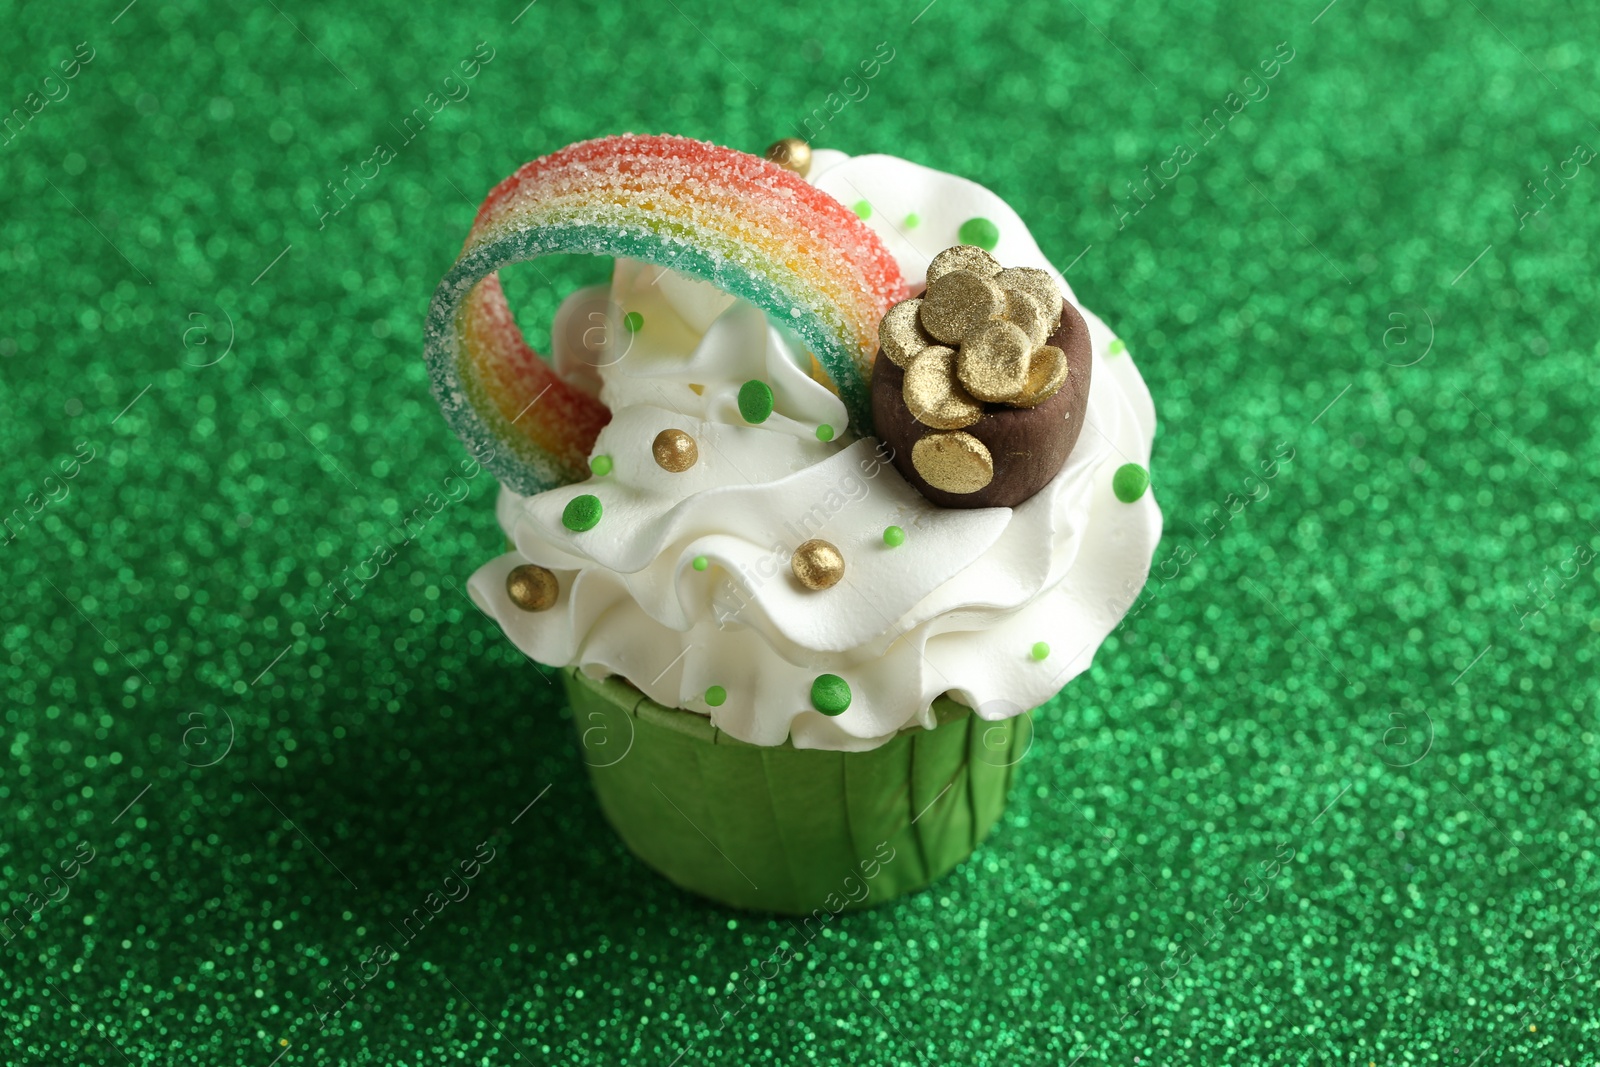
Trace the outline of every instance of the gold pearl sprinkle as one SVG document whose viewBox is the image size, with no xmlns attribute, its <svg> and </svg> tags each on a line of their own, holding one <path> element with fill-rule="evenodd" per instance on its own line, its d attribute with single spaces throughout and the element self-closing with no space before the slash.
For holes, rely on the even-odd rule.
<svg viewBox="0 0 1600 1067">
<path fill-rule="evenodd" d="M 1048 272 L 1035 268 L 1016 267 L 1003 270 L 995 277 L 994 281 L 1004 289 L 1022 291 L 1033 297 L 1046 313 L 1050 332 L 1054 332 L 1060 322 L 1062 295 L 1055 282 Z"/>
<path fill-rule="evenodd" d="M 1030 357 L 1028 381 L 1020 395 L 1010 402 L 1016 406 L 1027 408 L 1035 407 L 1059 391 L 1070 375 L 1066 354 L 1060 349 L 1049 345 L 1037 348 Z"/>
<path fill-rule="evenodd" d="M 918 320 L 918 313 L 923 301 L 919 299 L 909 299 L 892 306 L 880 322 L 879 333 L 880 349 L 896 366 L 907 367 L 924 350 L 934 343 L 922 328 Z"/>
<path fill-rule="evenodd" d="M 791 559 L 791 569 L 797 579 L 808 589 L 818 591 L 832 587 L 842 579 L 845 569 L 845 563 L 841 553 L 832 543 L 819 539 L 811 539 L 801 544 L 794 552 Z"/>
<path fill-rule="evenodd" d="M 950 493 L 965 494 L 979 491 L 991 482 L 994 474 L 993 461 L 988 448 L 978 439 L 963 431 L 928 434 L 915 443 L 912 450 L 912 466 L 930 486 Z"/>
<path fill-rule="evenodd" d="M 1021 394 L 1029 379 L 1029 358 L 1034 347 L 1028 335 L 1015 324 L 1001 320 L 987 324 L 962 343 L 957 362 L 958 378 L 971 395 L 980 400 L 994 402 L 1009 402 Z"/>
<path fill-rule="evenodd" d="M 808 174 L 812 160 L 811 148 L 807 142 L 799 138 L 789 137 L 775 142 L 766 149 L 765 158 L 804 177 Z"/>
<path fill-rule="evenodd" d="M 1005 289 L 1004 294 L 1004 309 L 1002 315 L 1004 319 L 1020 327 L 1028 336 L 1034 346 L 1043 345 L 1050 333 L 1050 327 L 1044 310 L 1032 295 L 1021 290 Z"/>
<path fill-rule="evenodd" d="M 923 298 L 919 318 L 922 327 L 935 339 L 950 345 L 960 344 L 967 333 L 997 317 L 1004 308 L 1003 290 L 990 279 L 968 271 L 955 271 L 942 276 L 930 284 Z"/>
<path fill-rule="evenodd" d="M 652 446 L 652 452 L 656 463 L 665 470 L 675 473 L 681 473 L 694 466 L 698 458 L 698 448 L 695 439 L 687 433 L 678 429 L 665 429 L 655 437 Z"/>
<path fill-rule="evenodd" d="M 907 369 L 902 388 L 902 397 L 908 410 L 916 420 L 928 427 L 938 429 L 959 429 L 976 423 L 983 414 L 982 406 L 970 396 L 957 380 L 955 371 L 956 351 L 945 347 L 934 346 L 925 349 Z"/>
<path fill-rule="evenodd" d="M 992 277 L 1001 274 L 1001 266 L 989 253 L 978 247 L 969 245 L 956 245 L 937 254 L 931 262 L 926 273 L 926 281 L 930 286 L 939 278 L 957 271 L 965 271 L 985 277 Z"/>
<path fill-rule="evenodd" d="M 536 564 L 524 564 L 514 568 L 506 575 L 506 594 L 518 608 L 530 612 L 542 612 L 553 606 L 558 598 L 559 588 L 557 577 L 549 570 Z"/>
</svg>

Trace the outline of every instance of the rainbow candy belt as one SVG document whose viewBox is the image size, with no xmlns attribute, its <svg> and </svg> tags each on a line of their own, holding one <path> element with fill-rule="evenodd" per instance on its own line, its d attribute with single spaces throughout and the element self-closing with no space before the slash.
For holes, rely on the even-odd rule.
<svg viewBox="0 0 1600 1067">
<path fill-rule="evenodd" d="M 566 383 L 524 342 L 494 271 L 509 263 L 557 253 L 585 253 L 643 260 L 704 280 L 750 302 L 799 333 L 831 378 L 858 432 L 871 433 L 868 383 L 881 315 L 909 292 L 896 264 L 877 236 L 849 209 L 795 174 L 754 155 L 680 137 L 623 135 L 581 142 L 525 165 L 488 194 L 461 253 L 435 292 L 427 317 L 425 351 L 434 394 L 454 432 L 475 452 L 494 450 L 486 465 L 510 489 L 529 495 L 588 477 L 587 454 L 611 414 L 599 401 Z"/>
</svg>

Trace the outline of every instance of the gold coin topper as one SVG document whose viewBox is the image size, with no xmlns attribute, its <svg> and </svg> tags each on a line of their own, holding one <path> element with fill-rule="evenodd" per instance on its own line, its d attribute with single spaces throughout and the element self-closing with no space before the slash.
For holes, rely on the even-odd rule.
<svg viewBox="0 0 1600 1067">
<path fill-rule="evenodd" d="M 1022 267 L 1004 268 L 983 249 L 963 244 L 939 252 L 928 268 L 925 294 L 894 305 L 880 323 L 880 348 L 891 361 L 906 371 L 902 395 L 907 408 L 922 425 L 943 430 L 961 429 L 979 421 L 985 402 L 1031 409 L 1055 394 L 1067 380 L 1068 361 L 1062 350 L 1046 342 L 1060 325 L 1063 298 L 1050 275 L 1044 270 Z"/>
<path fill-rule="evenodd" d="M 1062 468 L 1085 419 L 1093 349 L 1083 316 L 1065 300 L 1052 272 L 1026 267 L 1004 267 L 982 248 L 961 244 L 940 252 L 929 264 L 925 291 L 890 308 L 882 319 L 871 385 L 876 432 L 894 452 L 894 466 L 927 500 L 941 507 L 1014 507 L 1042 489 Z"/>
</svg>

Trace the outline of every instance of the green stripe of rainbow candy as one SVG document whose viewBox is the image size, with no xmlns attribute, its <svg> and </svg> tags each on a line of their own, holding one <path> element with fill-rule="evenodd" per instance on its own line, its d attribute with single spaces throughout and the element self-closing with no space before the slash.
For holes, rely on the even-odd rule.
<svg viewBox="0 0 1600 1067">
<path fill-rule="evenodd" d="M 610 413 L 593 398 L 565 383 L 523 342 L 494 272 L 509 263 L 560 253 L 585 253 L 643 260 L 704 280 L 759 307 L 802 337 L 830 376 L 859 432 L 871 433 L 868 382 L 880 316 L 908 292 L 892 256 L 852 211 L 799 177 L 758 157 L 683 138 L 620 136 L 576 144 L 523 167 L 487 197 L 461 256 L 439 285 L 427 315 L 425 351 L 433 392 L 454 432 L 507 487 L 527 495 L 586 478 L 588 453 Z"/>
</svg>

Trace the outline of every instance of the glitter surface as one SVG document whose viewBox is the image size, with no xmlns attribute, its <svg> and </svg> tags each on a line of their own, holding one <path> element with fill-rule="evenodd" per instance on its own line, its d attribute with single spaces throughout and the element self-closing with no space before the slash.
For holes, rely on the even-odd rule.
<svg viewBox="0 0 1600 1067">
<path fill-rule="evenodd" d="M 8 5 L 0 141 L 0 516 L 0 695 L 0 879 L 10 916 L 0 967 L 5 1063 L 98 1064 L 681 1064 L 1580 1065 L 1600 1057 L 1600 881 L 1596 707 L 1596 292 L 1600 175 L 1574 146 L 1600 147 L 1600 64 L 1589 14 L 1508 4 L 1108 4 L 527 5 L 413 8 L 202 4 Z M 424 311 L 488 188 L 527 159 L 582 138 L 627 130 L 679 132 L 754 151 L 803 131 L 821 148 L 890 152 L 982 181 L 1014 205 L 1082 300 L 1117 329 L 1149 382 L 1161 423 L 1152 466 L 1169 524 L 1149 585 L 1087 673 L 1042 713 L 1003 819 L 972 860 L 926 892 L 835 921 L 809 942 L 788 923 L 707 906 L 641 868 L 604 824 L 585 775 L 586 746 L 550 677 L 525 661 L 461 594 L 464 576 L 502 548 L 490 483 L 439 417 L 420 357 Z M 530 344 L 544 351 L 559 296 L 606 276 L 594 260 L 554 257 L 505 276 Z"/>
</svg>

